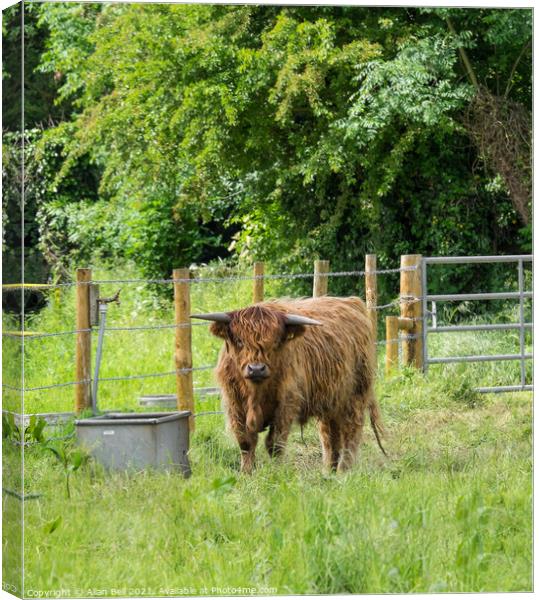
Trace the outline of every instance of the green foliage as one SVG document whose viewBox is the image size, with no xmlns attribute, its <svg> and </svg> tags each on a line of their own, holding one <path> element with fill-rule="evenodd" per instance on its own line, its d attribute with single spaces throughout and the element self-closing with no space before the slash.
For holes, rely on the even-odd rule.
<svg viewBox="0 0 539 600">
<path fill-rule="evenodd" d="M 459 58 L 459 47 L 466 49 L 478 81 L 493 94 L 531 110 L 531 14 L 530 10 L 196 5 L 43 3 L 31 6 L 29 46 L 41 57 L 35 72 L 53 79 L 64 121 L 41 134 L 35 164 L 41 168 L 44 188 L 35 207 L 30 198 L 27 212 L 38 228 L 26 247 L 39 249 L 59 273 L 75 262 L 134 260 L 148 277 L 168 276 L 174 267 L 233 255 L 241 261 L 266 260 L 276 270 L 309 270 L 314 258 L 329 258 L 334 270 L 359 269 L 367 252 L 377 252 L 381 267 L 394 266 L 400 253 L 447 254 L 515 253 L 530 250 L 531 227 L 522 227 L 501 178 L 481 170 L 464 121 L 475 91 Z M 468 270 L 465 282 L 489 286 L 494 280 Z M 348 281 L 340 280 L 333 292 L 344 294 L 356 291 Z M 391 292 L 381 284 L 382 301 Z M 457 276 L 447 286 L 463 286 Z M 457 33 L 450 33 L 448 18 Z"/>
<path fill-rule="evenodd" d="M 56 176 L 62 162 L 62 139 L 58 136 L 52 141 L 41 128 L 25 129 L 24 135 L 14 131 L 3 135 L 3 259 L 9 282 L 19 283 L 14 265 L 19 258 L 21 244 L 25 246 L 25 281 L 42 282 L 47 281 L 51 265 L 54 279 L 65 274 L 72 263 L 80 263 L 96 252 L 105 258 L 113 253 L 116 257 L 121 256 L 120 247 L 114 245 L 117 235 L 110 214 L 117 218 L 117 214 L 110 205 L 97 199 L 97 184 L 99 172 L 86 156 L 81 157 L 62 181 L 58 183 Z M 24 164 L 25 178 L 24 203 L 24 233 L 22 227 L 20 175 Z M 39 297 L 34 296 L 27 305 L 27 310 L 40 303 Z M 103 208 L 96 220 L 92 221 L 97 208 Z M 13 294 L 8 300 L 17 299 Z"/>
<path fill-rule="evenodd" d="M 72 440 L 68 438 L 48 442 L 43 446 L 45 450 L 50 451 L 63 468 L 65 476 L 66 496 L 69 500 L 71 497 L 70 478 L 71 474 L 75 472 L 85 464 L 89 460 L 89 456 L 82 448 L 74 446 Z"/>
<path fill-rule="evenodd" d="M 71 499 L 70 480 L 70 475 L 76 471 L 89 460 L 89 455 L 79 447 L 73 445 L 74 427 L 71 422 L 60 431 L 65 434 L 58 437 L 46 437 L 44 431 L 47 424 L 45 419 L 34 414 L 30 416 L 28 425 L 23 429 L 15 423 L 14 415 L 11 411 L 2 414 L 2 437 L 4 441 L 28 448 L 37 449 L 37 454 L 44 454 L 50 451 L 62 466 L 65 474 L 66 497 Z M 46 526 L 47 533 L 51 533 L 60 525 L 61 517 Z M 29 494 L 28 498 L 39 497 L 42 494 Z"/>
<path fill-rule="evenodd" d="M 136 211 L 126 211 L 126 220 L 118 231 L 118 243 L 122 246 L 125 256 L 137 264 L 142 272 L 153 278 L 169 278 L 174 268 L 191 264 L 191 262 L 210 260 L 219 256 L 227 229 L 222 223 L 226 218 L 227 206 L 216 203 L 207 209 L 205 218 L 201 216 L 199 207 L 195 204 L 184 204 L 179 207 L 173 199 L 161 198 L 148 199 L 140 203 Z"/>
<path fill-rule="evenodd" d="M 44 528 L 44 532 L 48 535 L 49 535 L 55 531 L 61 525 L 62 521 L 62 516 L 60 515 L 51 521 L 45 524 Z"/>
<path fill-rule="evenodd" d="M 78 94 L 84 87 L 84 73 L 83 69 L 84 61 L 93 51 L 93 46 L 88 36 L 94 30 L 102 8 L 102 4 L 86 3 L 58 3 L 54 5 L 47 3 L 32 7 L 32 12 L 38 14 L 37 26 L 48 33 L 38 69 L 42 73 L 53 73 L 56 81 L 60 81 L 56 103 L 58 104 L 63 101 L 76 99 Z"/>
<path fill-rule="evenodd" d="M 2 98 L 2 121 L 3 131 L 20 131 L 21 126 L 29 129 L 40 126 L 50 126 L 63 116 L 66 107 L 59 103 L 55 106 L 55 100 L 58 89 L 57 81 L 52 73 L 42 73 L 39 68 L 49 33 L 38 24 L 38 4 L 28 3 L 16 3 L 2 12 L 2 39 L 3 43 L 2 72 L 3 83 Z M 22 43 L 24 33 L 24 125 L 22 123 L 23 114 L 22 97 Z M 24 32 L 22 27 L 23 9 L 24 11 Z"/>
<path fill-rule="evenodd" d="M 2 438 L 8 441 L 15 442 L 22 444 L 29 443 L 33 443 L 42 444 L 46 442 L 44 435 L 44 429 L 47 424 L 44 418 L 35 415 L 31 415 L 28 425 L 21 430 L 20 426 L 16 424 L 13 412 L 7 412 L 2 414 Z"/>
</svg>

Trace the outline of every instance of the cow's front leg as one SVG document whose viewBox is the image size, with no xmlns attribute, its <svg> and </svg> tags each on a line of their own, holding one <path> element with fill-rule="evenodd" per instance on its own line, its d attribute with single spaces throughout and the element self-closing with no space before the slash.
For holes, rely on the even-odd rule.
<svg viewBox="0 0 539 600">
<path fill-rule="evenodd" d="M 265 443 L 268 454 L 272 457 L 280 456 L 284 451 L 291 428 L 294 418 L 295 413 L 289 410 L 277 410 L 273 422 L 270 427 Z"/>
<path fill-rule="evenodd" d="M 244 473 L 251 473 L 255 464 L 255 452 L 258 439 L 258 434 L 254 433 L 240 432 L 236 432 L 236 436 L 238 441 L 241 453 L 241 471 Z"/>
<path fill-rule="evenodd" d="M 291 424 L 286 427 L 277 429 L 272 425 L 266 438 L 265 442 L 266 448 L 270 457 L 277 457 L 281 455 L 285 449 L 291 426 Z"/>
</svg>

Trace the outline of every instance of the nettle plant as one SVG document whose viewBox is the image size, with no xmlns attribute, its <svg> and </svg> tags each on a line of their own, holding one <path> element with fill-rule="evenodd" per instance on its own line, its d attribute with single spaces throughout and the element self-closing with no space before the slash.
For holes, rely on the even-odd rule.
<svg viewBox="0 0 539 600">
<path fill-rule="evenodd" d="M 39 444 L 45 443 L 44 430 L 47 424 L 44 418 L 32 415 L 27 426 L 23 428 L 16 423 L 13 414 L 8 412 L 2 415 L 2 436 L 4 440 L 10 441 L 18 445 L 28 445 L 36 443 Z"/>
<path fill-rule="evenodd" d="M 81 447 L 74 447 L 70 438 L 47 443 L 44 448 L 52 453 L 62 467 L 65 475 L 66 496 L 69 500 L 71 498 L 70 479 L 71 474 L 78 470 L 89 460 L 89 456 Z"/>
<path fill-rule="evenodd" d="M 12 413 L 5 413 L 2 417 L 2 434 L 4 441 L 20 446 L 30 446 L 36 448 L 44 453 L 51 452 L 64 470 L 65 478 L 66 497 L 71 498 L 70 478 L 72 473 L 77 471 L 88 462 L 89 456 L 82 448 L 75 446 L 73 442 L 75 434 L 72 422 L 63 428 L 63 435 L 56 437 L 46 437 L 44 432 L 47 425 L 46 420 L 35 415 L 31 416 L 27 427 L 22 427 L 16 423 Z"/>
</svg>

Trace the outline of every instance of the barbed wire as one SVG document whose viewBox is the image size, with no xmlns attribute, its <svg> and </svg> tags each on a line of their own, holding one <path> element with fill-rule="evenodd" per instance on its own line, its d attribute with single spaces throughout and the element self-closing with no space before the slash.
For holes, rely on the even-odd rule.
<svg viewBox="0 0 539 600">
<path fill-rule="evenodd" d="M 160 325 L 130 326 L 106 327 L 105 332 L 114 331 L 144 331 L 170 329 L 176 329 L 189 328 L 199 326 L 207 326 L 208 323 L 193 322 L 193 323 L 170 324 Z M 26 335 L 28 340 L 77 334 L 78 333 L 98 333 L 98 328 L 87 328 L 85 329 L 71 330 L 59 332 L 39 333 L 25 332 L 25 334 L 8 332 L 2 333 L 2 337 L 7 337 L 19 339 L 26 338 Z"/>
<path fill-rule="evenodd" d="M 373 307 L 371 306 L 366 307 L 371 310 L 382 310 L 388 308 L 393 307 L 398 305 L 398 301 L 392 301 L 392 302 L 382 305 L 377 305 Z"/>
<path fill-rule="evenodd" d="M 184 374 L 197 371 L 210 370 L 215 367 L 211 365 L 207 366 L 188 368 L 184 368 L 166 372 L 146 374 L 125 376 L 107 377 L 100 377 L 99 380 L 100 382 L 105 381 L 112 381 L 133 380 L 156 377 L 164 377 L 178 374 Z"/>
<path fill-rule="evenodd" d="M 2 284 L 2 292 L 4 293 L 8 292 L 33 291 L 45 291 L 75 286 L 80 285 L 88 285 L 93 282 L 80 282 L 72 281 L 68 282 L 51 284 Z"/>
<path fill-rule="evenodd" d="M 372 271 L 358 270 L 321 273 L 307 272 L 309 273 L 290 273 L 254 275 L 245 275 L 218 277 L 198 277 L 174 279 L 175 278 L 150 280 L 138 279 L 126 279 L 96 280 L 88 283 L 102 284 L 117 283 L 133 284 L 138 283 L 166 284 L 181 283 L 222 283 L 232 281 L 276 280 L 283 279 L 305 279 L 317 277 L 324 278 L 332 277 L 363 276 L 367 274 L 378 275 L 417 270 L 418 266 L 410 266 L 410 267 L 376 270 Z"/>
<path fill-rule="evenodd" d="M 93 331 L 90 327 L 85 329 L 80 329 L 58 332 L 42 333 L 22 332 L 18 333 L 4 332 L 2 333 L 2 337 L 6 337 L 20 339 L 38 339 L 50 337 L 54 337 L 67 335 L 71 335 L 81 333 L 91 332 Z"/>
<path fill-rule="evenodd" d="M 105 331 L 136 331 L 151 330 L 172 329 L 176 329 L 189 328 L 199 326 L 208 326 L 208 323 L 198 322 L 191 322 L 187 323 L 162 325 L 136 326 L 127 326 L 111 327 L 107 327 Z"/>
<path fill-rule="evenodd" d="M 125 326 L 107 327 L 105 332 L 116 331 L 145 331 L 169 329 L 177 329 L 208 326 L 208 322 L 188 322 L 190 323 L 132 326 Z M 1 336 L 10 338 L 30 340 L 78 334 L 79 333 L 97 333 L 97 329 L 89 328 L 79 329 L 58 332 L 47 332 L 43 333 L 23 332 L 19 333 L 3 332 Z M 371 310 L 383 310 L 387 308 L 399 306 L 405 304 L 410 305 L 423 299 L 419 297 L 405 296 L 386 304 L 367 307 Z M 419 320 L 422 318 L 414 318 L 414 320 Z"/>
<path fill-rule="evenodd" d="M 65 282 L 67 283 L 49 284 L 42 284 L 38 283 L 34 284 L 23 284 L 19 283 L 9 284 L 2 284 L 2 292 L 19 291 L 37 291 L 53 289 L 57 287 L 62 287 L 67 286 L 76 285 L 76 282 Z"/>
<path fill-rule="evenodd" d="M 80 381 L 60 383 L 34 387 L 28 388 L 22 388 L 8 384 L 2 382 L 2 388 L 5 389 L 18 392 L 29 392 L 70 386 L 90 383 L 91 379 L 80 380 Z"/>
<path fill-rule="evenodd" d="M 31 291 L 89 285 L 102 284 L 153 284 L 151 285 L 182 283 L 215 283 L 233 281 L 244 281 L 312 278 L 317 277 L 325 278 L 330 277 L 363 276 L 367 274 L 374 275 L 380 275 L 413 271 L 417 270 L 419 266 L 410 266 L 387 269 L 382 269 L 370 271 L 360 270 L 330 272 L 326 273 L 290 273 L 255 275 L 244 275 L 221 277 L 199 277 L 175 279 L 171 278 L 145 279 L 138 278 L 95 280 L 81 282 L 68 282 L 52 284 L 4 284 L 1 289 L 5 292 L 22 290 Z"/>
<path fill-rule="evenodd" d="M 371 306 L 367 305 L 368 310 L 382 310 L 387 308 L 413 304 L 417 302 L 422 301 L 422 297 L 410 296 L 402 296 L 386 304 L 381 305 Z"/>
<path fill-rule="evenodd" d="M 205 366 L 179 369 L 163 372 L 133 375 L 106 377 L 99 377 L 99 382 L 114 381 L 125 381 L 172 376 L 173 375 L 214 369 L 216 365 L 207 365 Z M 27 388 L 22 388 L 8 384 L 2 382 L 2 388 L 18 392 L 30 392 L 90 383 L 94 380 L 86 379 L 77 381 L 46 385 Z M 397 343 L 408 340 L 418 339 L 421 336 L 414 334 L 404 334 L 390 340 L 381 340 L 376 342 L 376 345 L 385 345 L 389 343 Z"/>
<path fill-rule="evenodd" d="M 210 370 L 215 367 L 211 365 L 209 366 L 196 367 L 188 368 L 184 368 L 171 371 L 145 374 L 109 377 L 99 377 L 99 381 L 124 381 L 151 378 L 165 377 L 178 374 L 184 374 L 197 371 Z M 2 384 L 2 388 L 19 392 L 30 392 L 70 386 L 91 383 L 92 379 L 86 379 L 77 381 L 26 388 L 22 388 L 3 383 Z"/>
</svg>

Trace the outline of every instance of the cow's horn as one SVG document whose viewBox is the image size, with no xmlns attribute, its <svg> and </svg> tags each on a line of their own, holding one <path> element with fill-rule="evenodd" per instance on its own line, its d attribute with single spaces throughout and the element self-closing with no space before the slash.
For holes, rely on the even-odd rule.
<svg viewBox="0 0 539 600">
<path fill-rule="evenodd" d="M 285 319 L 285 323 L 289 325 L 322 325 L 323 323 L 313 319 L 303 316 L 291 314 L 287 314 Z"/>
<path fill-rule="evenodd" d="M 228 323 L 231 321 L 231 317 L 228 313 L 220 312 L 216 313 L 194 314 L 190 315 L 190 318 L 194 318 L 212 321 L 224 323 Z"/>
</svg>

